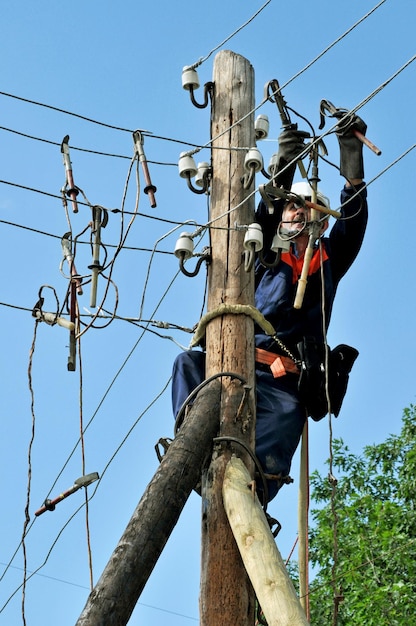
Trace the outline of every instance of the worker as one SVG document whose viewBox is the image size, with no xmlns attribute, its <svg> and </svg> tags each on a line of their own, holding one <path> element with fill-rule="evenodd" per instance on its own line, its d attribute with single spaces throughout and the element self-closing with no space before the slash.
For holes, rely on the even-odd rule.
<svg viewBox="0 0 416 626">
<path fill-rule="evenodd" d="M 354 132 L 355 128 L 365 135 L 367 125 L 356 115 L 350 117 L 347 125 L 339 123 L 336 131 L 340 149 L 340 173 L 346 181 L 341 193 L 341 218 L 337 219 L 327 235 L 328 217 L 325 213 L 320 214 L 319 230 L 309 270 L 304 298 L 300 308 L 294 308 L 295 295 L 309 238 L 310 210 L 305 201 L 311 200 L 313 191 L 308 182 L 292 183 L 297 155 L 305 151 L 305 134 L 297 130 L 284 130 L 279 137 L 278 170 L 275 184 L 291 191 L 282 198 L 271 200 L 275 210 L 271 212 L 262 199 L 256 211 L 256 220 L 262 227 L 264 235 L 264 249 L 255 266 L 255 306 L 276 331 L 274 337 L 267 334 L 259 326 L 255 326 L 256 364 L 256 437 L 255 454 L 267 478 L 267 501 L 272 500 L 284 482 L 289 482 L 291 463 L 308 416 L 317 421 L 330 412 L 337 415 L 346 389 L 349 372 L 358 353 L 355 349 L 344 345 L 330 351 L 326 343 L 326 334 L 338 284 L 355 259 L 361 247 L 367 224 L 367 193 L 364 181 L 363 145 Z M 189 350 L 178 355 L 173 366 L 172 391 L 173 410 L 175 417 L 191 391 L 204 380 L 205 354 L 202 350 Z M 269 249 L 277 230 L 290 247 L 278 257 Z M 329 208 L 329 200 L 318 189 L 316 195 L 317 203 Z M 328 380 L 330 389 L 328 407 L 327 384 Z"/>
</svg>

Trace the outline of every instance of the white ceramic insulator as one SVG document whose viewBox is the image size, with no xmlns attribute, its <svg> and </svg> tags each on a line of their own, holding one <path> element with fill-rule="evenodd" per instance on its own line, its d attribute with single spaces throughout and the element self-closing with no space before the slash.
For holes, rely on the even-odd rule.
<svg viewBox="0 0 416 626">
<path fill-rule="evenodd" d="M 197 168 L 194 160 L 192 156 L 185 152 L 181 152 L 178 165 L 179 173 L 182 178 L 187 178 L 188 176 L 191 178 L 195 177 L 197 172 Z"/>
<path fill-rule="evenodd" d="M 204 187 L 204 177 L 208 172 L 210 168 L 210 166 L 208 162 L 199 162 L 198 165 L 197 169 L 197 173 L 195 177 L 195 184 L 199 186 L 200 187 Z"/>
<path fill-rule="evenodd" d="M 286 239 L 286 240 L 281 238 L 279 234 L 280 233 L 276 233 L 272 241 L 271 249 L 273 252 L 277 252 L 280 250 L 286 252 L 290 250 L 290 240 Z"/>
<path fill-rule="evenodd" d="M 255 146 L 247 152 L 245 159 L 244 166 L 247 171 L 251 171 L 253 168 L 255 172 L 260 171 L 263 167 L 263 158 L 259 150 Z"/>
<path fill-rule="evenodd" d="M 267 115 L 259 114 L 255 121 L 255 134 L 256 140 L 262 140 L 267 138 L 269 133 L 269 120 Z"/>
<path fill-rule="evenodd" d="M 191 88 L 196 89 L 200 86 L 198 75 L 195 69 L 188 66 L 184 66 L 182 73 L 182 87 L 187 90 L 190 90 Z"/>
<path fill-rule="evenodd" d="M 260 224 L 256 223 L 251 223 L 248 227 L 244 240 L 244 247 L 249 250 L 252 249 L 253 245 L 256 252 L 260 251 L 263 247 L 263 235 L 262 230 Z"/>
<path fill-rule="evenodd" d="M 194 245 L 191 233 L 183 232 L 178 239 L 176 243 L 174 252 L 175 256 L 179 258 L 183 255 L 185 261 L 193 256 Z"/>
<path fill-rule="evenodd" d="M 278 153 L 274 153 L 271 157 L 268 167 L 268 173 L 272 175 L 274 172 L 274 170 L 278 163 Z"/>
</svg>

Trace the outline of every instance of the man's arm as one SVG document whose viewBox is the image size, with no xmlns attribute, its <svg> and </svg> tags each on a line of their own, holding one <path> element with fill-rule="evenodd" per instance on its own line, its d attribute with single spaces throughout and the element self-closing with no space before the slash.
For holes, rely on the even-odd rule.
<svg viewBox="0 0 416 626">
<path fill-rule="evenodd" d="M 341 218 L 337 220 L 333 226 L 329 235 L 329 239 L 331 266 L 334 280 L 337 284 L 351 266 L 359 252 L 362 244 L 366 229 L 368 218 L 367 191 L 364 181 L 360 179 L 355 179 L 350 181 L 354 185 L 346 183 L 341 192 Z"/>
</svg>

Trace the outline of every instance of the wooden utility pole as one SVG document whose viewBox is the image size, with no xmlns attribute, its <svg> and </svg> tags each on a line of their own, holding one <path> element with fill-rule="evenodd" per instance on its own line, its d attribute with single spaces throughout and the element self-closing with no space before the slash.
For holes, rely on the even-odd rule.
<svg viewBox="0 0 416 626">
<path fill-rule="evenodd" d="M 211 189 L 211 263 L 209 269 L 208 312 L 214 311 L 222 304 L 254 305 L 254 273 L 245 271 L 243 253 L 245 232 L 235 227 L 253 223 L 254 211 L 254 195 L 245 201 L 254 187 L 246 190 L 243 185 L 245 149 L 255 145 L 254 126 L 254 70 L 247 60 L 229 51 L 221 51 L 215 58 L 213 75 L 214 89 L 212 112 L 212 167 L 213 173 Z M 200 607 L 200 626 L 252 626 L 254 621 L 255 597 L 223 507 L 222 488 L 225 468 L 233 450 L 244 458 L 243 450 L 237 444 L 216 444 L 210 465 L 203 482 L 202 553 Z M 206 335 L 207 357 L 207 377 L 218 372 L 233 372 L 243 375 L 251 389 L 243 408 L 239 411 L 240 394 L 235 393 L 236 383 L 227 378 L 222 378 L 222 387 L 219 434 L 223 438 L 236 438 L 254 448 L 255 422 L 254 332 L 252 319 L 243 314 L 226 314 L 215 318 L 208 323 Z"/>
</svg>

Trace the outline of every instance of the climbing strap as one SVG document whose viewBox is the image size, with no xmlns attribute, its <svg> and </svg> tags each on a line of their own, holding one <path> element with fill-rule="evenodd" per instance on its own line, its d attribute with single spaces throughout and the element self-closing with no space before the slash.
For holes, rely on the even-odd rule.
<svg viewBox="0 0 416 626">
<path fill-rule="evenodd" d="M 276 378 L 286 375 L 288 373 L 299 375 L 299 368 L 295 361 L 292 358 L 284 356 L 258 348 L 255 348 L 255 361 L 260 364 L 269 366 L 273 377 Z"/>
<path fill-rule="evenodd" d="M 213 310 L 204 315 L 199 322 L 191 342 L 191 347 L 198 346 L 205 334 L 205 330 L 208 323 L 213 319 L 220 316 L 228 314 L 242 314 L 251 317 L 256 324 L 268 335 L 273 337 L 275 335 L 275 331 L 273 327 L 266 319 L 258 309 L 251 305 L 237 304 L 227 304 L 223 303 Z"/>
</svg>

